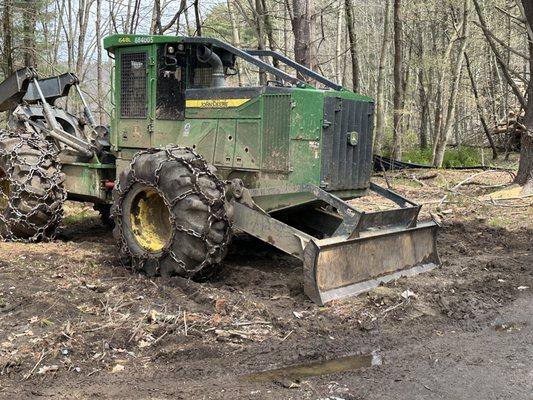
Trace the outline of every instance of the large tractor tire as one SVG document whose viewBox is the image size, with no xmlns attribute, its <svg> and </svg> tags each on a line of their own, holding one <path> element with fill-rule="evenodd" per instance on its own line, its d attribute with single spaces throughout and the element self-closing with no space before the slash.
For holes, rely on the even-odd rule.
<svg viewBox="0 0 533 400">
<path fill-rule="evenodd" d="M 58 150 L 53 144 L 38 136 L 29 134 L 4 131 L 0 131 L 0 239 L 10 241 L 26 241 L 33 242 L 52 239 L 62 217 L 62 205 L 66 198 L 66 192 L 63 186 L 64 177 L 60 170 L 60 165 L 57 158 Z"/>
<path fill-rule="evenodd" d="M 122 254 L 135 270 L 143 271 L 149 275 L 178 276 L 197 279 L 209 276 L 216 270 L 226 253 L 231 234 L 231 228 L 226 205 L 224 183 L 214 175 L 214 168 L 209 166 L 204 159 L 191 149 L 179 147 L 169 146 L 164 149 L 153 149 L 139 152 L 133 159 L 129 168 L 121 174 L 114 191 L 114 201 L 112 212 L 115 222 L 114 235 L 118 242 Z"/>
</svg>

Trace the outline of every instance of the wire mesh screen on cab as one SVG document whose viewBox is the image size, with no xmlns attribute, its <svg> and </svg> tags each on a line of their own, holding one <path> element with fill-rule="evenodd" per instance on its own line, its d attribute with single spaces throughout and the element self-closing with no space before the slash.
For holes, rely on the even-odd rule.
<svg viewBox="0 0 533 400">
<path fill-rule="evenodd" d="M 193 88 L 202 88 L 211 87 L 212 82 L 213 68 L 209 67 L 199 67 L 193 69 L 193 78 L 191 86 Z"/>
<path fill-rule="evenodd" d="M 130 53 L 122 54 L 121 59 L 121 89 L 120 108 L 122 117 L 132 117 L 145 118 L 147 114 L 147 52 L 138 52 L 136 53 Z"/>
</svg>

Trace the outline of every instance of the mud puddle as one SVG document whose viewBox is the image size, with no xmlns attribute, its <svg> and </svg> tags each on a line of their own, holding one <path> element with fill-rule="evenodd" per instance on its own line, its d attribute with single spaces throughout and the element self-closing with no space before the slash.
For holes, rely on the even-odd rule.
<svg viewBox="0 0 533 400">
<path fill-rule="evenodd" d="M 360 355 L 348 356 L 332 360 L 321 361 L 317 361 L 269 370 L 263 371 L 243 376 L 242 380 L 249 382 L 261 382 L 276 381 L 282 379 L 288 379 L 296 381 L 300 381 L 304 378 L 331 374 L 355 370 L 368 367 L 372 367 L 382 365 L 382 357 L 378 351 L 373 351 L 372 353 Z"/>
</svg>

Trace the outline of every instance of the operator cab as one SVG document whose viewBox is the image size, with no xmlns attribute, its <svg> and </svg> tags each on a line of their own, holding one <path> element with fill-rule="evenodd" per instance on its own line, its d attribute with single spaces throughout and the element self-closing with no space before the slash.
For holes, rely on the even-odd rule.
<svg viewBox="0 0 533 400">
<path fill-rule="evenodd" d="M 186 90 L 193 89 L 217 88 L 225 86 L 225 76 L 235 75 L 235 55 L 221 49 L 210 49 L 204 45 L 177 43 L 165 43 L 157 46 L 157 52 L 156 119 L 171 120 L 185 120 Z"/>
<path fill-rule="evenodd" d="M 112 35 L 104 39 L 104 46 L 117 62 L 115 69 L 117 75 L 115 99 L 120 111 L 119 118 L 145 118 L 180 121 L 185 119 L 186 100 L 227 98 L 227 96 L 215 96 L 208 90 L 216 88 L 216 93 L 238 97 L 235 86 L 243 86 L 240 93 L 257 94 L 265 92 L 265 86 L 278 88 L 283 87 L 311 88 L 311 86 L 266 62 L 261 58 L 270 57 L 296 70 L 299 74 L 335 90 L 340 90 L 342 87 L 275 52 L 262 50 L 242 50 L 214 38 L 127 35 Z M 247 83 L 242 85 L 232 78 L 237 74 L 236 58 L 252 65 L 246 75 Z M 257 78 L 263 73 L 262 84 Z M 255 89 L 254 93 L 250 92 L 251 87 Z M 265 77 L 270 80 L 265 83 Z M 233 91 L 228 89 L 233 86 Z M 206 98 L 206 93 L 211 95 Z"/>
</svg>

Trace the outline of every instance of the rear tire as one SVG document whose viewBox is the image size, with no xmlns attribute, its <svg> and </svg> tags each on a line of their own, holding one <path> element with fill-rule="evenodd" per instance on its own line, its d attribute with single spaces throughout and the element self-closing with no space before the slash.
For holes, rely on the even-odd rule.
<svg viewBox="0 0 533 400">
<path fill-rule="evenodd" d="M 146 272 L 148 275 L 179 276 L 198 279 L 214 273 L 227 251 L 227 247 L 231 234 L 231 229 L 226 208 L 224 183 L 213 174 L 214 168 L 209 166 L 203 158 L 190 149 L 178 147 L 169 146 L 164 149 L 142 151 L 136 154 L 129 168 L 121 174 L 113 194 L 114 200 L 112 212 L 115 222 L 114 236 L 119 243 L 121 252 L 125 259 L 131 260 L 132 268 Z"/>
<path fill-rule="evenodd" d="M 47 239 L 52 239 L 55 235 L 55 231 L 62 218 L 62 205 L 66 198 L 66 192 L 63 186 L 64 177 L 60 170 L 60 165 L 57 158 L 58 150 L 53 144 L 38 136 L 24 133 L 20 134 L 6 131 L 0 131 L 0 238 L 9 241 L 27 241 L 34 242 Z"/>
</svg>

